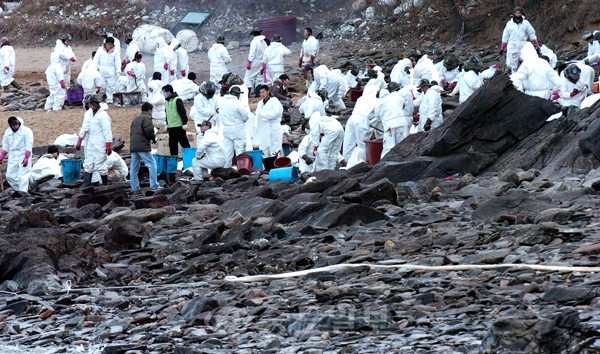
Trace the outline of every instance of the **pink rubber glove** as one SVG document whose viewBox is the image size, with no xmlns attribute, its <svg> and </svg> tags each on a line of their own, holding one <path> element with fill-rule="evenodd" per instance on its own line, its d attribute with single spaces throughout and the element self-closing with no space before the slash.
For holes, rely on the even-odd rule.
<svg viewBox="0 0 600 354">
<path fill-rule="evenodd" d="M 506 49 L 507 43 L 506 42 L 502 42 L 501 44 L 501 48 L 502 50 Z"/>
<path fill-rule="evenodd" d="M 96 87 L 96 92 L 97 94 L 100 93 L 101 89 L 101 87 L 99 86 Z"/>
<path fill-rule="evenodd" d="M 76 60 L 76 58 L 75 57 L 71 57 L 70 60 L 71 62 L 75 62 Z"/>
<path fill-rule="evenodd" d="M 76 145 L 76 149 L 78 152 L 81 148 L 81 144 L 83 140 L 83 138 L 79 137 L 78 136 L 78 140 Z"/>
<path fill-rule="evenodd" d="M 10 69 L 9 66 L 5 66 L 4 69 L 5 72 L 8 73 Z"/>
<path fill-rule="evenodd" d="M 537 44 L 535 45 L 539 46 L 539 43 L 537 39 L 533 39 L 532 41 L 531 39 L 531 42 Z"/>
<path fill-rule="evenodd" d="M 181 70 L 181 74 L 183 78 L 184 77 L 186 76 L 186 70 Z"/>
<path fill-rule="evenodd" d="M 247 67 L 246 65 L 247 70 L 250 70 L 251 68 L 252 63 L 249 59 L 247 62 Z"/>
<path fill-rule="evenodd" d="M 266 72 L 265 70 L 263 73 L 263 82 L 266 83 L 268 82 Z"/>
<path fill-rule="evenodd" d="M 61 88 L 65 89 L 66 88 L 66 84 L 64 80 L 61 80 L 60 82 Z"/>
<path fill-rule="evenodd" d="M 554 90 L 553 89 L 552 94 L 551 100 L 556 100 L 560 98 L 558 90 Z"/>
<path fill-rule="evenodd" d="M 0 154 L 0 161 L 1 161 L 5 158 L 8 153 L 7 151 L 3 150 L 2 150 Z"/>
<path fill-rule="evenodd" d="M 127 71 L 127 75 L 134 77 L 135 75 L 133 71 Z"/>
<path fill-rule="evenodd" d="M 31 153 L 30 151 L 26 151 L 25 153 L 25 157 L 22 163 L 22 166 L 25 167 L 28 165 L 29 160 Z"/>
<path fill-rule="evenodd" d="M 175 75 L 175 70 L 170 70 L 170 75 Z"/>
<path fill-rule="evenodd" d="M 501 68 L 497 65 L 495 65 L 492 67 L 496 70 L 499 70 Z"/>
<path fill-rule="evenodd" d="M 163 67 L 166 71 L 169 67 L 169 64 L 165 62 L 163 66 Z"/>
<path fill-rule="evenodd" d="M 106 153 L 107 155 L 111 155 L 112 151 L 111 144 L 111 142 L 106 142 Z"/>
</svg>

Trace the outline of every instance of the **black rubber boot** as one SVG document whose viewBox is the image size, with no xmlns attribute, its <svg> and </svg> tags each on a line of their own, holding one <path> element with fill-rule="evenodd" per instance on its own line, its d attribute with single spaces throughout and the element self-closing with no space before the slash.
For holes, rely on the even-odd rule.
<svg viewBox="0 0 600 354">
<path fill-rule="evenodd" d="M 102 175 L 104 176 L 101 176 L 102 183 L 104 186 L 108 185 L 108 176 L 106 175 Z"/>
<path fill-rule="evenodd" d="M 21 85 L 17 82 L 15 81 L 17 80 L 13 80 L 10 85 L 11 85 L 17 89 L 18 90 L 22 89 L 21 88 Z"/>
<path fill-rule="evenodd" d="M 83 187 L 87 187 L 91 185 L 92 175 L 91 173 L 84 172 L 84 178 Z"/>
</svg>

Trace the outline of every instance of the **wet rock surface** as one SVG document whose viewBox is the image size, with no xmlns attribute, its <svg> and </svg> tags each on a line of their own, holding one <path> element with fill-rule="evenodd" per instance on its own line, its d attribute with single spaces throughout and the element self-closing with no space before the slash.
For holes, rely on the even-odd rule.
<svg viewBox="0 0 600 354">
<path fill-rule="evenodd" d="M 182 173 L 176 182 L 158 190 L 142 189 L 142 193 L 131 193 L 126 183 L 80 189 L 45 181 L 27 197 L 7 190 L 1 195 L 0 276 L 0 346 L 72 352 L 129 353 L 490 353 L 593 353 L 600 349 L 598 299 L 600 239 L 596 169 L 581 175 L 549 158 L 539 168 L 511 168 L 448 179 L 432 176 L 396 182 L 393 174 L 372 181 L 376 167 L 314 173 L 315 181 L 298 184 L 287 182 L 269 183 L 267 173 L 255 172 L 248 176 L 197 183 Z M 571 139 L 585 136 L 590 117 L 600 109 L 592 107 L 570 121 L 543 123 L 521 141 L 561 124 L 578 126 Z M 278 274 L 346 264 L 354 265 L 295 277 L 247 283 L 229 281 L 226 277 Z M 553 267 L 586 267 L 596 272 L 527 268 L 541 265 Z M 593 145 L 580 153 L 598 167 Z M 425 270 L 403 269 L 402 264 L 433 267 Z M 516 149 L 507 148 L 500 158 Z M 398 268 L 383 268 L 394 263 Z"/>
</svg>

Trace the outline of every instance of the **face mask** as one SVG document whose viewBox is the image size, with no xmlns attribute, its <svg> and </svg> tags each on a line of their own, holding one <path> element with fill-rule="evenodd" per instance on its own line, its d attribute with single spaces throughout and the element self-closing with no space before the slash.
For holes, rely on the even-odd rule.
<svg viewBox="0 0 600 354">
<path fill-rule="evenodd" d="M 20 128 L 16 128 L 16 129 L 11 127 L 11 129 L 13 132 L 17 132 L 19 129 Z"/>
<path fill-rule="evenodd" d="M 169 98 L 168 97 L 168 93 L 164 92 L 162 93 L 165 99 Z"/>
</svg>

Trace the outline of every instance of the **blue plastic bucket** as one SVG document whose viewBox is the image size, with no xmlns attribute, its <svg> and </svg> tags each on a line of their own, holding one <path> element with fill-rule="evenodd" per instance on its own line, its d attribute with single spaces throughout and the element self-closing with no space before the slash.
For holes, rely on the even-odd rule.
<svg viewBox="0 0 600 354">
<path fill-rule="evenodd" d="M 269 170 L 269 182 L 273 182 L 278 180 L 287 181 L 294 181 L 296 184 L 298 181 L 298 168 L 294 166 L 290 167 L 276 168 Z"/>
<path fill-rule="evenodd" d="M 178 156 L 162 156 L 165 161 L 166 168 L 165 172 L 168 173 L 170 173 L 176 170 L 177 170 Z"/>
<path fill-rule="evenodd" d="M 163 156 L 157 155 L 153 155 L 154 158 L 156 163 L 157 169 L 157 174 L 159 174 L 162 172 L 166 172 L 166 168 L 165 161 L 163 158 Z"/>
<path fill-rule="evenodd" d="M 198 148 L 192 147 L 188 148 L 182 148 L 183 169 L 185 170 L 186 169 L 192 167 L 192 161 L 195 157 L 197 149 Z"/>
<path fill-rule="evenodd" d="M 263 169 L 262 157 L 263 151 L 261 150 L 253 150 L 249 151 L 244 152 L 253 157 L 253 163 L 252 167 L 255 168 L 259 169 Z"/>
<path fill-rule="evenodd" d="M 283 156 L 286 157 L 291 153 L 291 147 L 288 145 L 282 145 L 283 151 Z"/>
<path fill-rule="evenodd" d="M 63 183 L 68 183 L 74 181 L 79 180 L 81 176 L 82 161 L 78 159 L 65 159 L 61 161 L 63 176 Z"/>
</svg>

